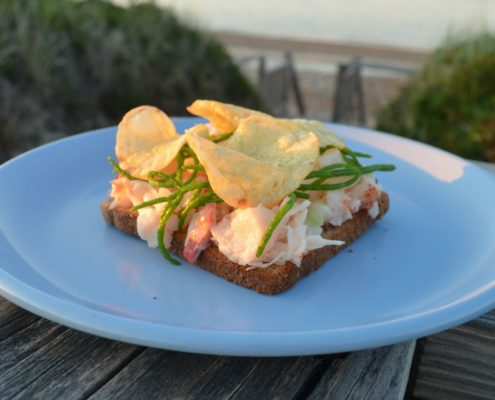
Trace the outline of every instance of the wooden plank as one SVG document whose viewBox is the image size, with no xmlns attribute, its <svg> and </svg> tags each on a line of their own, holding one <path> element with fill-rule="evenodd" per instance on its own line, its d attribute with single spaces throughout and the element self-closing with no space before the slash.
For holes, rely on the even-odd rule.
<svg viewBox="0 0 495 400">
<path fill-rule="evenodd" d="M 98 399 L 147 399 L 170 398 L 181 398 L 203 377 L 218 368 L 221 362 L 219 357 L 203 355 L 160 350 L 148 348 L 89 398 L 93 400 Z"/>
<path fill-rule="evenodd" d="M 249 398 L 292 398 L 302 387 L 310 374 L 321 361 L 314 357 L 283 358 L 221 357 L 148 349 L 139 356 L 90 398 L 91 400 L 104 399 L 123 399 L 194 398 L 200 399 L 209 398 L 216 399 L 221 398 L 238 399 Z"/>
<path fill-rule="evenodd" d="M 90 395 L 92 399 L 121 398 L 144 398 L 149 399 L 167 397 L 210 398 L 299 398 L 306 393 L 310 393 L 325 370 L 325 377 L 329 376 L 328 371 L 340 372 L 341 368 L 332 368 L 336 362 L 344 368 L 349 363 L 337 361 L 325 362 L 323 357 L 264 358 L 218 357 L 148 349 L 139 354 L 142 350 L 137 347 L 107 340 L 65 328 L 40 318 L 0 343 L 1 362 L 0 367 L 0 397 L 11 398 L 85 398 Z M 361 359 L 370 357 L 369 352 L 359 352 L 350 356 L 350 368 L 359 371 L 357 375 L 363 381 L 374 379 L 366 377 L 370 363 Z M 381 357 L 377 364 L 387 364 L 393 358 Z M 372 390 L 382 386 L 376 384 Z"/>
<path fill-rule="evenodd" d="M 267 398 L 272 399 L 288 399 L 297 398 L 312 375 L 313 371 L 323 362 L 317 357 L 254 358 L 249 359 L 236 357 L 224 358 L 220 367 L 203 382 L 198 382 L 198 385 L 185 396 L 200 399 L 206 398 L 253 399 Z"/>
<path fill-rule="evenodd" d="M 306 392 L 311 392 L 314 386 L 313 378 L 315 373 L 324 362 L 321 357 L 263 358 L 221 357 L 147 349 L 90 397 L 91 400 L 108 399 L 132 399 L 187 398 L 195 399 L 212 398 L 216 399 L 273 398 L 288 399 L 305 397 Z M 310 398 L 340 398 L 339 386 L 342 382 L 341 375 L 347 376 L 348 391 L 346 399 L 363 394 L 363 398 L 374 399 L 401 399 L 405 389 L 414 347 L 414 341 L 381 349 L 354 353 L 346 361 L 334 360 L 327 364 L 324 379 L 317 387 L 317 392 Z M 333 379 L 330 385 L 333 389 L 328 397 L 321 397 L 327 392 L 327 384 Z"/>
<path fill-rule="evenodd" d="M 34 322 L 13 333 L 0 343 L 0 398 L 86 398 L 90 395 L 92 399 L 123 398 L 144 398 L 149 399 L 167 397 L 210 398 L 302 398 L 312 391 L 324 371 L 330 370 L 336 361 L 324 361 L 326 357 L 262 358 L 221 357 L 190 354 L 149 349 L 145 351 L 137 347 L 99 338 L 66 328 L 43 319 L 36 318 Z M 3 300 L 1 307 L 4 322 L 32 315 Z M 368 363 L 355 362 L 353 368 L 363 367 L 358 374 L 360 378 L 367 375 Z M 365 351 L 351 356 L 354 360 L 370 356 Z"/>
<path fill-rule="evenodd" d="M 472 321 L 475 324 L 486 326 L 491 329 L 495 329 L 495 309 L 487 313 Z"/>
<path fill-rule="evenodd" d="M 397 345 L 351 353 L 347 358 L 335 363 L 327 370 L 309 398 L 313 400 L 330 399 L 377 399 L 381 400 L 392 399 L 402 399 L 406 390 L 412 358 L 414 353 L 415 341 L 409 341 Z"/>
<path fill-rule="evenodd" d="M 422 340 L 422 350 L 415 363 L 417 369 L 412 391 L 412 395 L 420 399 L 495 399 L 495 312 L 493 311 L 477 319 L 459 327 L 432 336 Z"/>
<path fill-rule="evenodd" d="M 16 332 L 21 330 L 38 320 L 40 318 L 24 310 L 5 299 L 0 296 L 0 342 Z"/>
<path fill-rule="evenodd" d="M 221 357 L 217 366 L 197 381 L 195 385 L 188 389 L 186 398 L 210 398 L 214 399 L 221 398 L 230 398 L 243 386 L 248 378 L 253 374 L 255 369 L 259 368 L 261 362 L 259 358 L 245 357 L 247 358 L 233 357 Z"/>
<path fill-rule="evenodd" d="M 444 341 L 438 340 L 431 340 L 428 344 L 428 352 L 423 355 L 423 361 L 440 368 L 462 368 L 462 365 L 470 365 L 470 369 L 477 375 L 482 376 L 486 374 L 488 379 L 495 368 L 495 359 L 488 355 L 485 358 L 483 352 L 467 349 L 464 345 L 464 341 Z"/>
<path fill-rule="evenodd" d="M 431 399 L 440 400 L 444 399 L 453 400 L 491 400 L 495 399 L 493 390 L 487 387 L 481 382 L 472 381 L 465 376 L 465 371 L 458 373 L 452 373 L 448 371 L 438 373 L 438 370 L 434 369 L 422 368 L 426 375 L 421 379 L 421 383 L 415 388 L 414 395 L 418 400 Z M 461 384 L 458 383 L 460 380 Z"/>
<path fill-rule="evenodd" d="M 68 329 L 58 335 L 52 334 L 53 338 L 1 373 L 0 378 L 0 391 L 2 398 L 11 399 L 41 399 L 64 398 L 77 399 L 86 397 L 95 391 L 116 373 L 143 349 L 138 347 L 97 337 L 73 330 Z M 46 333 L 38 330 L 38 335 L 46 335 Z M 45 341 L 40 338 L 37 342 Z M 24 341 L 25 346 L 30 344 Z M 24 350 L 20 349 L 19 354 Z"/>
<path fill-rule="evenodd" d="M 0 352 L 1 356 L 0 369 L 0 376 L 5 372 L 27 357 L 41 348 L 66 330 L 68 329 L 40 318 L 22 330 L 12 335 L 0 343 Z"/>
</svg>

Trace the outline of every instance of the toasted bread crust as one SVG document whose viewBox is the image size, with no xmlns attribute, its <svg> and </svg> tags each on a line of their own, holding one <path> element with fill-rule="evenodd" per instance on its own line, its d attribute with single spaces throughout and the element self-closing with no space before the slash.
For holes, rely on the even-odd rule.
<svg viewBox="0 0 495 400">
<path fill-rule="evenodd" d="M 389 196 L 382 191 L 379 201 L 379 214 L 376 219 L 371 218 L 366 211 L 361 211 L 353 215 L 352 219 L 339 226 L 325 225 L 322 236 L 327 239 L 341 240 L 345 241 L 345 246 L 327 246 L 311 251 L 303 257 L 300 268 L 290 262 L 283 265 L 273 265 L 267 268 L 256 268 L 248 270 L 246 266 L 239 265 L 231 261 L 214 245 L 210 246 L 201 253 L 196 263 L 200 267 L 241 286 L 255 290 L 261 293 L 270 295 L 279 293 L 289 288 L 305 276 L 322 266 L 324 262 L 335 255 L 361 235 L 375 222 L 382 217 L 389 210 Z M 136 221 L 137 213 L 123 207 L 109 208 L 113 199 L 108 199 L 101 204 L 102 213 L 105 220 L 124 232 L 137 235 Z M 182 231 L 174 234 L 170 251 L 182 257 L 186 233 Z"/>
</svg>

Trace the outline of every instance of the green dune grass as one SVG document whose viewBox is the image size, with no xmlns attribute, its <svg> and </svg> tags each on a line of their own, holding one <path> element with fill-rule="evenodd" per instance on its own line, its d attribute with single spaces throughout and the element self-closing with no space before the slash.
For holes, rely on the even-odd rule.
<svg viewBox="0 0 495 400">
<path fill-rule="evenodd" d="M 185 107 L 197 98 L 211 98 L 257 108 L 262 107 L 258 95 L 234 64 L 221 45 L 214 38 L 178 20 L 172 12 L 150 3 L 122 7 L 103 0 L 70 1 L 64 0 L 0 0 L 0 162 L 13 154 L 36 145 L 45 134 L 70 134 L 89 129 L 115 124 L 128 109 L 141 104 L 153 104 L 172 115 L 186 115 Z"/>
<path fill-rule="evenodd" d="M 435 51 L 423 69 L 378 116 L 377 129 L 394 133 L 432 144 L 467 158 L 490 161 L 495 162 L 495 34 L 484 33 L 460 39 L 454 38 L 447 40 L 445 44 Z"/>
</svg>

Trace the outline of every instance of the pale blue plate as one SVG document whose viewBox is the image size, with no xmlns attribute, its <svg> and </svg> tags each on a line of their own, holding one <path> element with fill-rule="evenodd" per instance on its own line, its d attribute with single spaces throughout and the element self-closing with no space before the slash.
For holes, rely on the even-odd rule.
<svg viewBox="0 0 495 400">
<path fill-rule="evenodd" d="M 346 137 L 351 148 L 374 154 L 373 162 L 397 164 L 396 172 L 378 174 L 379 181 L 391 197 L 391 209 L 388 215 L 350 247 L 352 252 L 345 250 L 319 270 L 280 295 L 270 297 L 242 288 L 186 263 L 179 267 L 168 265 L 156 249 L 151 249 L 142 241 L 104 224 L 98 205 L 107 197 L 112 171 L 105 158 L 113 152 L 115 129 L 105 129 L 68 138 L 24 154 L 0 167 L 0 294 L 30 311 L 65 325 L 104 337 L 155 347 L 193 352 L 232 355 L 271 356 L 341 352 L 390 344 L 443 330 L 475 317 L 495 306 L 495 179 L 469 162 L 428 146 L 394 136 L 345 126 L 333 126 L 339 133 Z M 193 119 L 178 119 L 179 131 L 192 123 Z"/>
</svg>

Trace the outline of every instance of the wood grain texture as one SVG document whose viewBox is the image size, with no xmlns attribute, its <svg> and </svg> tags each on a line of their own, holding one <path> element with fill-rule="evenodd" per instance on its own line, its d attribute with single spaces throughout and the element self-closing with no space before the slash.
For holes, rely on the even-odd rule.
<svg viewBox="0 0 495 400">
<path fill-rule="evenodd" d="M 334 399 L 361 398 L 374 399 L 402 399 L 408 376 L 414 345 L 414 341 L 376 350 L 353 353 L 344 362 L 336 359 L 326 363 L 322 357 L 259 358 L 221 357 L 171 352 L 148 349 L 93 395 L 90 400 L 115 399 L 147 399 L 170 398 L 207 399 L 298 399 L 307 398 L 308 393 L 312 399 L 330 398 Z M 315 372 L 323 365 L 325 373 L 319 377 L 320 383 L 311 382 Z M 344 390 L 339 389 L 341 385 L 346 385 Z M 327 392 L 329 382 L 332 390 Z"/>
<path fill-rule="evenodd" d="M 285 357 L 283 358 L 264 358 L 250 359 L 255 361 L 250 369 L 241 371 L 234 375 L 229 371 L 232 363 L 247 362 L 242 358 L 226 359 L 222 369 L 217 372 L 201 390 L 190 392 L 196 398 L 218 398 L 216 393 L 221 386 L 225 376 L 230 376 L 230 385 L 227 391 L 222 389 L 221 397 L 232 399 L 259 399 L 263 398 L 272 399 L 296 399 L 303 389 L 315 370 L 322 362 L 321 357 Z"/>
<path fill-rule="evenodd" d="M 417 370 L 411 396 L 421 399 L 450 399 L 454 400 L 458 399 L 491 400 L 495 399 L 495 309 L 479 318 L 453 329 L 429 337 L 422 340 L 422 352 L 415 362 Z"/>
<path fill-rule="evenodd" d="M 95 399 L 144 399 L 177 398 L 181 397 L 183 393 L 193 386 L 208 372 L 217 368 L 218 357 L 160 350 L 148 348 L 108 382 L 90 398 Z"/>
<path fill-rule="evenodd" d="M 0 342 L 16 332 L 26 327 L 40 318 L 18 307 L 12 303 L 0 297 Z"/>
<path fill-rule="evenodd" d="M 63 327 L 39 317 L 32 323 L 32 314 L 19 309 L 24 315 L 14 319 L 26 320 L 24 328 L 16 331 L 0 342 L 0 399 L 49 399 L 58 398 L 83 399 L 95 391 L 112 376 L 136 354 L 142 350 L 136 346 L 111 341 Z M 0 298 L 0 309 L 10 309 L 15 306 Z M 16 311 L 9 315 L 17 315 Z"/>
<path fill-rule="evenodd" d="M 310 400 L 335 399 L 364 399 L 373 400 L 402 399 L 406 390 L 412 358 L 414 353 L 415 341 L 410 341 L 391 346 L 351 353 L 348 357 L 333 364 L 325 373 L 310 396 Z"/>
<path fill-rule="evenodd" d="M 22 330 L 17 332 L 8 338 L 0 342 L 0 352 L 1 356 L 0 371 L 0 378 L 4 372 L 16 366 L 19 362 L 40 350 L 44 346 L 63 332 L 68 329 L 40 318 Z M 0 392 L 1 394 L 2 383 L 0 380 Z"/>
<path fill-rule="evenodd" d="M 222 357 L 148 349 L 138 357 L 90 398 L 91 400 L 102 399 L 125 399 L 190 398 L 194 399 L 271 398 L 292 398 L 303 385 L 311 372 L 321 361 L 314 357 L 285 358 Z"/>
<path fill-rule="evenodd" d="M 339 395 L 344 392 L 337 390 L 343 384 L 351 388 L 346 399 L 355 394 L 367 393 L 368 398 L 401 399 L 400 391 L 396 388 L 406 383 L 397 377 L 407 379 L 409 366 L 407 353 L 402 363 L 396 363 L 396 356 L 405 350 L 404 344 L 379 349 L 336 356 L 296 357 L 272 358 L 226 357 L 184 353 L 139 347 L 97 337 L 64 327 L 33 315 L 0 298 L 0 310 L 4 311 L 0 321 L 5 322 L 18 320 L 18 328 L 0 342 L 0 399 L 7 399 L 143 399 L 179 398 L 202 399 L 243 399 L 248 398 L 265 399 L 286 399 L 323 398 L 328 388 L 332 389 L 330 393 Z M 406 345 L 411 353 L 414 342 Z"/>
</svg>

